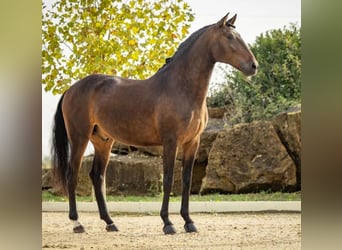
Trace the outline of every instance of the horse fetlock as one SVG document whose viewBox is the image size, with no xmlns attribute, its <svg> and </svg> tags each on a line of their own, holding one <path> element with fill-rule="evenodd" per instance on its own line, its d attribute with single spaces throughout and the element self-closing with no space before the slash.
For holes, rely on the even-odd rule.
<svg viewBox="0 0 342 250">
<path fill-rule="evenodd" d="M 104 220 L 108 226 L 109 225 L 114 224 L 113 220 L 110 218 L 108 214 L 103 214 L 105 215 L 100 214 L 100 219 Z"/>
<path fill-rule="evenodd" d="M 72 210 L 72 212 L 70 209 L 69 214 L 69 218 L 74 224 L 74 226 L 78 226 L 74 223 L 78 223 L 79 225 L 78 219 L 78 215 L 77 211 Z"/>
<path fill-rule="evenodd" d="M 186 223 L 187 224 L 193 223 L 192 219 L 190 217 L 188 209 L 187 211 L 181 211 L 181 215 L 184 220 Z"/>
</svg>

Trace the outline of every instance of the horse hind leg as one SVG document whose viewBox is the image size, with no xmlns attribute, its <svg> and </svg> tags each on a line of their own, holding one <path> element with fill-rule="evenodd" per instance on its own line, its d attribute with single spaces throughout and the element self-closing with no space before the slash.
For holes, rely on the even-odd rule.
<svg viewBox="0 0 342 250">
<path fill-rule="evenodd" d="M 185 222 L 184 228 L 186 232 L 197 232 L 197 228 L 195 227 L 194 223 L 190 217 L 189 212 L 189 199 L 191 184 L 193 167 L 196 153 L 197 153 L 198 148 L 199 144 L 199 140 L 197 140 L 196 139 L 184 145 L 183 146 L 183 166 L 182 181 L 183 189 L 182 194 L 181 211 L 181 215 L 183 218 Z"/>
<path fill-rule="evenodd" d="M 85 230 L 81 223 L 78 220 L 78 214 L 76 204 L 76 196 L 75 192 L 77 184 L 79 171 L 80 170 L 82 158 L 88 142 L 88 139 L 83 137 L 72 140 L 71 147 L 70 164 L 68 169 L 67 178 L 68 193 L 69 205 L 69 218 L 73 223 L 73 231 L 76 233 L 81 233 L 85 232 Z"/>
<path fill-rule="evenodd" d="M 113 222 L 108 212 L 105 199 L 104 188 L 106 169 L 108 164 L 111 148 L 113 144 L 113 140 L 108 138 L 109 137 L 104 137 L 98 133 L 93 133 L 91 140 L 95 148 L 95 152 L 92 169 L 89 175 L 92 181 L 94 187 L 95 195 L 99 211 L 100 218 L 106 222 L 106 230 L 109 232 L 114 231 L 118 231 L 118 229 Z"/>
</svg>

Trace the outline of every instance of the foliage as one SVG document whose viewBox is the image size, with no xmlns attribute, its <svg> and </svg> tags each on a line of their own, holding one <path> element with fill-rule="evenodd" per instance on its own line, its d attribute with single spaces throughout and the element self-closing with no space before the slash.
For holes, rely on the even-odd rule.
<svg viewBox="0 0 342 250">
<path fill-rule="evenodd" d="M 210 107 L 221 107 L 231 105 L 235 102 L 232 98 L 230 87 L 226 82 L 218 82 L 213 84 L 211 88 L 209 90 L 209 95 L 207 98 L 207 105 Z M 221 67 L 220 70 L 226 70 Z"/>
<path fill-rule="evenodd" d="M 242 122 L 248 122 L 258 119 L 268 119 L 276 114 L 285 110 L 292 106 L 299 104 L 301 99 L 301 38 L 300 28 L 293 24 L 288 28 L 278 29 L 269 31 L 257 37 L 255 43 L 250 47 L 256 58 L 259 64 L 258 74 L 248 79 L 239 72 L 235 70 L 231 73 L 226 71 L 226 85 L 214 94 L 215 98 L 221 96 L 226 99 L 220 102 L 223 103 L 229 101 L 233 103 L 234 107 L 233 113 L 229 115 L 231 124 Z"/>
<path fill-rule="evenodd" d="M 69 87 L 71 82 L 93 73 L 100 73 L 118 75 L 129 78 L 145 78 L 149 76 L 164 64 L 166 58 L 172 56 L 177 46 L 187 34 L 190 24 L 194 17 L 188 4 L 182 0 L 160 0 L 156 1 L 138 0 L 57 0 L 49 10 L 43 2 L 42 29 L 42 66 L 43 82 L 46 91 L 51 91 L 55 94 L 64 92 Z"/>
</svg>

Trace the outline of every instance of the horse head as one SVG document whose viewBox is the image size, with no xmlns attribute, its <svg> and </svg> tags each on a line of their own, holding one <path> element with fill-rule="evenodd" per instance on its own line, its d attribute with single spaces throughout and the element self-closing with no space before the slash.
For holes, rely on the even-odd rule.
<svg viewBox="0 0 342 250">
<path fill-rule="evenodd" d="M 235 29 L 234 23 L 235 23 L 237 15 L 236 14 L 228 20 L 227 20 L 229 13 L 213 26 L 215 32 L 211 36 L 211 53 L 213 58 L 216 62 L 220 62 L 229 64 L 239 70 L 244 74 L 248 76 L 256 74 L 258 65 L 254 55 L 243 40 L 240 35 Z"/>
</svg>

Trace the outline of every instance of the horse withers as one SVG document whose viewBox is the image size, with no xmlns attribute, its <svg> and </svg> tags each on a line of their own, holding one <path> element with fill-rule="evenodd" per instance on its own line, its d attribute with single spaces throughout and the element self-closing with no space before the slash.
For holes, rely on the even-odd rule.
<svg viewBox="0 0 342 250">
<path fill-rule="evenodd" d="M 208 118 L 206 103 L 206 98 L 209 82 L 215 63 L 220 62 L 228 64 L 243 72 L 247 76 L 254 75 L 257 71 L 258 64 L 253 54 L 235 29 L 236 15 L 227 21 L 228 14 L 218 22 L 204 27 L 195 32 L 180 45 L 174 55 L 167 60 L 166 64 L 151 77 L 145 80 L 139 80 L 127 79 L 115 76 L 95 74 L 87 76 L 74 84 L 65 92 L 59 101 L 54 119 L 53 138 L 53 170 L 55 179 L 64 188 L 69 200 L 69 218 L 74 222 L 74 233 L 85 232 L 84 227 L 79 223 L 76 205 L 75 192 L 80 167 L 83 155 L 89 140 L 94 145 L 95 153 L 92 168 L 89 174 L 93 185 L 101 219 L 105 221 L 107 231 L 118 231 L 107 210 L 103 189 L 105 174 L 112 146 L 116 140 L 128 145 L 141 146 L 163 145 L 163 200 L 160 215 L 164 223 L 163 232 L 167 234 L 174 234 L 176 230 L 169 218 L 169 198 L 173 180 L 173 172 L 178 148 L 182 147 L 183 153 L 181 215 L 184 219 L 186 232 L 198 232 L 189 214 L 189 198 L 194 160 L 199 146 L 200 136 L 206 126 Z"/>
</svg>

